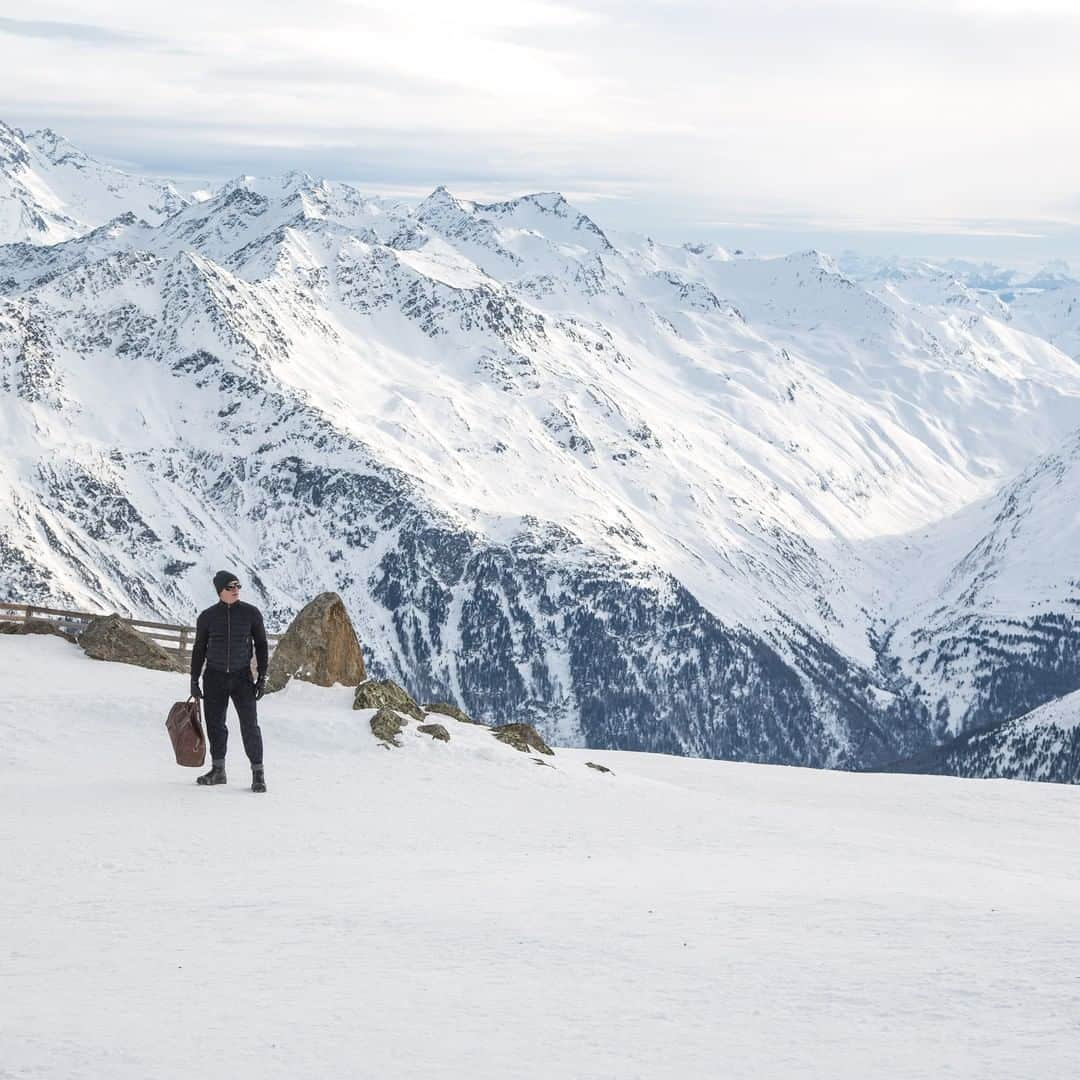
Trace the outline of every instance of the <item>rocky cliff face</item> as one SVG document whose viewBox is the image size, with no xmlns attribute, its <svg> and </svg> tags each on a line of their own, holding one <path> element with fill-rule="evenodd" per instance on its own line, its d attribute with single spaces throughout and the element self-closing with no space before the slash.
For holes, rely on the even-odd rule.
<svg viewBox="0 0 1080 1080">
<path fill-rule="evenodd" d="M 1013 715 L 1074 684 L 1071 582 L 1060 554 L 1076 533 L 1071 519 L 1042 541 L 1039 604 L 1020 586 L 972 608 L 963 581 L 985 581 L 985 566 L 1021 566 L 1008 521 L 991 522 L 1012 478 L 1068 449 L 1080 397 L 1077 363 L 1044 340 L 1017 330 L 994 304 L 956 303 L 955 284 L 921 278 L 917 299 L 889 283 L 857 284 L 817 252 L 770 260 L 619 239 L 553 193 L 479 206 L 438 190 L 414 210 L 300 174 L 269 180 L 241 179 L 156 221 L 129 213 L 58 244 L 0 246 L 0 593 L 186 620 L 207 601 L 212 570 L 230 564 L 249 581 L 271 628 L 282 629 L 313 594 L 335 590 L 355 617 L 371 674 L 401 682 L 420 700 L 453 699 L 481 720 L 534 723 L 553 741 L 823 765 L 864 765 L 905 756 L 989 715 Z M 973 617 L 974 667 L 957 666 L 956 620 Z"/>
</svg>

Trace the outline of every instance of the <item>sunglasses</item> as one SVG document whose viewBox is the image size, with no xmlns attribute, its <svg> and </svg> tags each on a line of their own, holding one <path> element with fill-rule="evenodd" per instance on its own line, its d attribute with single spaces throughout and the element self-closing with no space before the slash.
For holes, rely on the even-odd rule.
<svg viewBox="0 0 1080 1080">
<path fill-rule="evenodd" d="M 223 591 L 239 591 L 242 587 L 238 584 L 234 583 L 234 584 L 227 585 Z"/>
</svg>

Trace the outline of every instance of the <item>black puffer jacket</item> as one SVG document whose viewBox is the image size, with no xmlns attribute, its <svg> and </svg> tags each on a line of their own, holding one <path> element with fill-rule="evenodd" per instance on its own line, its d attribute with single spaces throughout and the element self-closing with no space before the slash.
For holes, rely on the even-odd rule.
<svg viewBox="0 0 1080 1080">
<path fill-rule="evenodd" d="M 268 664 L 268 645 L 262 615 L 256 607 L 241 601 L 228 605 L 220 601 L 198 615 L 191 665 L 191 676 L 197 679 L 202 673 L 204 661 L 208 669 L 222 672 L 243 670 L 250 667 L 253 643 L 259 677 L 265 676 Z"/>
</svg>

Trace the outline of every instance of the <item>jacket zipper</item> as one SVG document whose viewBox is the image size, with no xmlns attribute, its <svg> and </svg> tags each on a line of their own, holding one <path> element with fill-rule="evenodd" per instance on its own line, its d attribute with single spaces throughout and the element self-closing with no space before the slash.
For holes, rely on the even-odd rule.
<svg viewBox="0 0 1080 1080">
<path fill-rule="evenodd" d="M 227 671 L 231 671 L 231 604 L 227 608 Z"/>
</svg>

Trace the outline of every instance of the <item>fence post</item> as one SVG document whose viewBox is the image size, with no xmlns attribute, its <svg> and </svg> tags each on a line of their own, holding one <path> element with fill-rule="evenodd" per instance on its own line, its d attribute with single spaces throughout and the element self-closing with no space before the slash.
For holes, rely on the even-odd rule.
<svg viewBox="0 0 1080 1080">
<path fill-rule="evenodd" d="M 182 627 L 180 631 L 179 646 L 179 656 L 182 661 L 185 658 L 187 651 L 188 628 Z"/>
<path fill-rule="evenodd" d="M 33 606 L 28 604 L 26 607 L 24 619 L 27 622 L 31 620 L 33 613 Z"/>
</svg>

